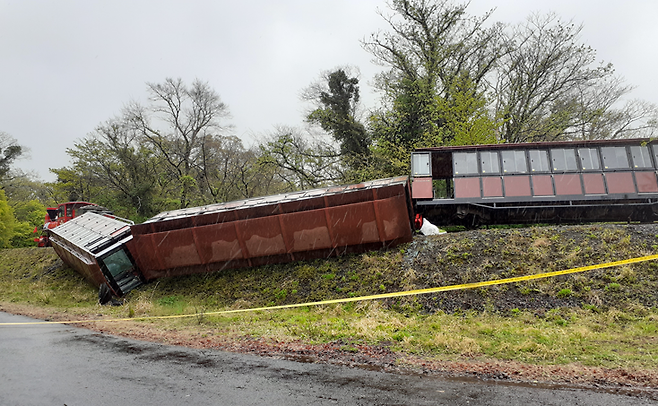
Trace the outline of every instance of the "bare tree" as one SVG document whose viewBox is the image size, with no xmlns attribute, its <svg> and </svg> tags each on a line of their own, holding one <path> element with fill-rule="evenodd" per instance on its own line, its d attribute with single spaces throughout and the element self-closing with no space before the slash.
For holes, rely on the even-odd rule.
<svg viewBox="0 0 658 406">
<path fill-rule="evenodd" d="M 261 145 L 262 155 L 260 160 L 263 165 L 276 168 L 278 176 L 288 185 L 288 190 L 298 190 L 318 187 L 337 182 L 344 178 L 341 168 L 341 155 L 331 143 L 322 140 L 320 136 L 305 135 L 297 129 L 288 127 L 280 127 L 270 136 L 270 140 Z"/>
<path fill-rule="evenodd" d="M 0 131 L 0 181 L 7 175 L 11 168 L 10 165 L 24 152 L 24 148 L 17 144 L 17 141 L 7 133 Z"/>
<path fill-rule="evenodd" d="M 564 132 L 566 139 L 609 139 L 638 137 L 654 137 L 657 128 L 658 110 L 655 104 L 637 99 L 624 100 L 624 96 L 632 91 L 632 87 L 624 84 L 622 80 L 616 77 L 611 78 L 584 89 L 577 89 L 575 93 L 572 111 L 571 124 Z"/>
<path fill-rule="evenodd" d="M 201 159 L 198 165 L 195 165 L 195 176 L 199 181 L 199 188 L 201 192 L 207 195 L 205 200 L 209 202 L 220 202 L 250 197 L 248 190 L 245 186 L 245 174 L 251 166 L 256 165 L 256 158 L 251 151 L 245 149 L 240 138 L 233 136 L 209 136 L 204 139 L 201 149 Z"/>
<path fill-rule="evenodd" d="M 198 189 L 198 179 L 193 175 L 204 172 L 204 145 L 213 137 L 217 137 L 223 128 L 221 121 L 229 116 L 227 106 L 221 102 L 219 96 L 207 83 L 196 80 L 188 87 L 179 79 L 168 78 L 162 83 L 147 83 L 151 96 L 148 108 L 135 103 L 127 107 L 125 113 L 128 119 L 147 141 L 162 157 L 166 163 L 168 177 L 180 191 L 179 198 L 181 208 L 187 207 L 192 203 L 194 190 Z"/>
<path fill-rule="evenodd" d="M 586 139 L 619 137 L 629 129 L 628 125 L 638 120 L 637 113 L 645 114 L 647 110 L 637 110 L 638 104 L 631 104 L 619 109 L 615 109 L 624 95 L 633 89 L 615 77 L 612 64 L 596 63 L 596 51 L 580 42 L 580 34 L 583 27 L 570 22 L 564 23 L 554 14 L 542 15 L 534 14 L 508 34 L 507 43 L 508 51 L 500 61 L 494 86 L 495 109 L 504 120 L 499 136 L 503 142 L 519 142 L 582 138 Z"/>
</svg>

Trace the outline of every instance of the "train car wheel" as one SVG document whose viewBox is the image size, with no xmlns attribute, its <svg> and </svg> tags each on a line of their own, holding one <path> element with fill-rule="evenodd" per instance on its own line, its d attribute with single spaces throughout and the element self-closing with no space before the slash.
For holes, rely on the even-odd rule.
<svg viewBox="0 0 658 406">
<path fill-rule="evenodd" d="M 479 215 L 475 214 L 469 214 L 464 217 L 463 224 L 467 229 L 476 229 L 480 227 L 481 223 L 481 219 Z"/>
<path fill-rule="evenodd" d="M 108 303 L 112 300 L 112 293 L 107 284 L 103 283 L 99 288 L 98 296 L 99 300 L 99 304 L 104 305 Z"/>
</svg>

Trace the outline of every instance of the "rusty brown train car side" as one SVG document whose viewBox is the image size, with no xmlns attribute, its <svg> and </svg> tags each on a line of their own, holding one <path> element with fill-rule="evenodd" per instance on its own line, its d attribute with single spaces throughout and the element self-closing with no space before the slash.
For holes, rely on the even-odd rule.
<svg viewBox="0 0 658 406">
<path fill-rule="evenodd" d="M 327 257 L 353 252 L 362 252 L 411 241 L 412 237 L 410 193 L 406 176 L 346 186 L 331 187 L 199 207 L 162 213 L 142 224 L 131 227 L 133 238 L 127 244 L 144 278 L 150 280 L 162 277 L 216 271 L 224 269 Z"/>
</svg>

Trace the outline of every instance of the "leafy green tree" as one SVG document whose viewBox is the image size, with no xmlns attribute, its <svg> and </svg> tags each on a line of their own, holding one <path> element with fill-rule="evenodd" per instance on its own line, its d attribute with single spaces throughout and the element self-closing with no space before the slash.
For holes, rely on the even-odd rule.
<svg viewBox="0 0 658 406">
<path fill-rule="evenodd" d="M 404 79 L 398 84 L 399 92 L 393 100 L 390 109 L 377 112 L 371 116 L 371 126 L 379 144 L 387 143 L 401 147 L 406 151 L 413 149 L 416 143 L 424 138 L 428 138 L 436 134 L 438 130 L 444 123 L 436 123 L 439 101 L 434 90 L 421 81 L 415 81 Z"/>
<path fill-rule="evenodd" d="M 580 41 L 581 26 L 562 21 L 553 14 L 530 16 L 526 22 L 513 27 L 495 23 L 486 27 L 492 12 L 479 17 L 469 16 L 466 11 L 468 3 L 456 4 L 449 0 L 394 0 L 389 3 L 392 13 L 382 17 L 389 23 L 390 31 L 373 34 L 362 46 L 375 57 L 377 62 L 388 69 L 377 77 L 377 85 L 382 94 L 383 107 L 370 116 L 370 128 L 373 139 L 374 174 L 408 174 L 408 155 L 415 147 L 488 143 L 654 136 L 658 127 L 658 107 L 651 103 L 635 100 L 625 101 L 632 88 L 614 76 L 613 65 L 606 63 L 597 63 L 595 50 Z"/>
<path fill-rule="evenodd" d="M 13 204 L 14 215 L 17 221 L 25 222 L 29 223 L 32 227 L 43 225 L 46 213 L 46 207 L 40 202 L 36 200 L 31 200 L 29 201 L 20 201 Z"/>
<path fill-rule="evenodd" d="M 97 196 L 103 194 L 102 185 L 98 184 L 91 175 L 90 171 L 86 170 L 87 166 L 83 163 L 75 163 L 72 167 L 52 168 L 49 171 L 57 176 L 56 181 L 50 184 L 55 202 L 81 201 L 98 202 Z"/>
<path fill-rule="evenodd" d="M 340 68 L 334 71 L 326 73 L 323 78 L 326 83 L 318 84 L 310 87 L 305 94 L 305 98 L 316 103 L 317 107 L 307 115 L 307 120 L 311 123 L 320 125 L 323 130 L 331 134 L 335 141 L 339 143 L 341 154 L 349 158 L 356 164 L 355 159 L 368 157 L 370 140 L 365 126 L 356 119 L 357 109 L 359 101 L 358 77 L 349 77 L 345 68 Z"/>
<path fill-rule="evenodd" d="M 0 181 L 0 188 L 4 189 L 7 198 L 11 205 L 15 205 L 15 202 L 27 202 L 33 200 L 37 201 L 44 205 L 51 206 L 55 203 L 50 186 L 29 173 L 13 168 L 10 173 L 11 175 Z"/>
<path fill-rule="evenodd" d="M 455 78 L 450 86 L 449 97 L 445 98 L 432 94 L 431 90 L 424 88 L 417 82 L 409 84 L 407 92 L 399 95 L 394 102 L 392 109 L 371 115 L 371 126 L 373 133 L 377 135 L 374 151 L 374 161 L 375 173 L 379 176 L 404 175 L 409 173 L 409 155 L 414 148 L 425 147 L 497 143 L 496 132 L 499 121 L 494 118 L 488 108 L 488 99 L 484 93 L 478 90 L 467 75 L 463 75 L 459 78 Z"/>
<path fill-rule="evenodd" d="M 8 203 L 4 190 L 0 189 L 0 248 L 10 248 L 12 239 L 14 235 L 15 224 L 15 220 L 12 207 Z"/>
<path fill-rule="evenodd" d="M 124 120 L 117 118 L 98 126 L 96 130 L 80 141 L 75 143 L 73 148 L 67 149 L 67 153 L 73 160 L 74 172 L 88 178 L 90 186 L 88 200 L 111 207 L 126 216 L 144 218 L 154 215 L 158 210 L 155 201 L 159 190 L 157 169 L 159 161 L 154 152 L 141 142 L 141 134 L 137 132 Z"/>
<path fill-rule="evenodd" d="M 15 219 L 13 235 L 11 239 L 11 244 L 13 248 L 35 246 L 34 240 L 35 236 L 39 235 L 45 219 L 46 213 L 46 208 L 42 203 L 36 200 L 15 202 L 12 207 Z M 39 234 L 33 233 L 36 228 Z"/>
<path fill-rule="evenodd" d="M 442 126 L 431 132 L 426 133 L 414 147 L 428 147 L 440 145 L 457 145 L 490 144 L 497 142 L 496 131 L 502 120 L 494 118 L 488 108 L 488 98 L 482 91 L 478 91 L 468 75 L 463 75 L 459 78 L 455 78 L 450 86 L 449 97 L 445 98 L 438 98 L 435 105 L 436 109 L 431 113 L 434 122 L 443 122 Z"/>
</svg>

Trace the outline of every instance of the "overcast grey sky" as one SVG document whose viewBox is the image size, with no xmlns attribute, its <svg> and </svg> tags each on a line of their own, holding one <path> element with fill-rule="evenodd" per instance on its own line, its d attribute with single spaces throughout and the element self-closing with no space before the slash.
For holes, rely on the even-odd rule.
<svg viewBox="0 0 658 406">
<path fill-rule="evenodd" d="M 30 158 L 19 161 L 16 166 L 36 173 L 42 180 L 51 181 L 55 179 L 47 170 L 71 164 L 65 151 L 100 124 L 118 114 L 124 105 L 132 100 L 142 101 L 147 96 L 145 82 L 162 82 L 166 77 L 181 78 L 188 84 L 197 78 L 210 84 L 229 107 L 232 117 L 227 123 L 234 124 L 233 132 L 248 145 L 257 137 L 272 131 L 276 125 L 301 126 L 306 106 L 299 99 L 300 91 L 318 77 L 321 71 L 341 65 L 353 65 L 360 69 L 364 108 L 375 107 L 378 98 L 368 84 L 381 68 L 373 64 L 370 55 L 361 48 L 360 40 L 386 26 L 376 10 L 387 10 L 385 0 L 243 0 L 188 0 L 184 1 L 128 0 L 97 1 L 81 0 L 36 1 L 26 0 L 0 0 L 0 130 L 8 133 L 30 149 Z M 532 12 L 555 12 L 563 19 L 585 24 L 581 40 L 597 50 L 599 59 L 614 64 L 618 74 L 637 87 L 631 96 L 658 104 L 658 83 L 656 79 L 658 26 L 658 0 L 472 0 L 468 12 L 478 16 L 492 8 L 496 8 L 491 20 L 514 24 L 522 21 Z"/>
</svg>

